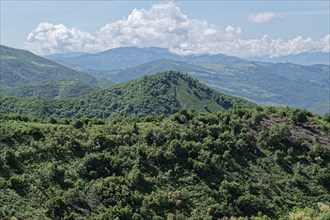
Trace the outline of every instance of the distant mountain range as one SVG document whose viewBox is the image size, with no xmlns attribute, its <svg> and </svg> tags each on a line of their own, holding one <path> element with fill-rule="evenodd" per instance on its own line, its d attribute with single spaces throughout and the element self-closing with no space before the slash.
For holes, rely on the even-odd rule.
<svg viewBox="0 0 330 220">
<path fill-rule="evenodd" d="M 291 55 L 278 57 L 269 58 L 263 57 L 255 57 L 249 58 L 249 60 L 254 61 L 271 62 L 276 63 L 280 62 L 287 63 L 293 63 L 303 65 L 310 65 L 319 64 L 330 65 L 330 52 L 329 52 L 306 51 L 298 54 Z"/>
<path fill-rule="evenodd" d="M 212 112 L 223 111 L 235 107 L 253 107 L 257 105 L 245 100 L 220 93 L 209 88 L 191 77 L 187 75 L 176 72 L 166 72 L 140 78 L 126 83 L 114 86 L 109 89 L 99 91 L 74 99 L 63 99 L 51 101 L 43 99 L 33 98 L 0 97 L 0 114 L 6 114 L 15 113 L 33 116 L 39 118 L 45 118 L 51 116 L 57 118 L 79 118 L 83 117 L 94 118 L 92 117 L 101 118 L 126 117 L 152 115 L 169 115 L 177 112 L 182 109 L 191 109 L 201 112 Z"/>
<path fill-rule="evenodd" d="M 319 64 L 330 65 L 330 53 L 314 51 L 309 51 L 293 55 L 269 58 L 271 57 L 252 57 L 245 59 L 232 56 L 227 56 L 223 54 L 217 54 L 213 55 L 209 54 L 195 55 L 182 56 L 169 52 L 167 49 L 154 47 L 145 48 L 129 47 L 122 47 L 120 48 L 116 48 L 93 54 L 80 52 L 72 53 L 53 54 L 45 57 L 47 58 L 60 63 L 76 68 L 100 70 L 119 69 L 125 69 L 145 63 L 161 59 L 168 59 L 178 61 L 182 61 L 197 62 L 230 65 L 234 65 L 240 63 L 247 63 L 250 61 L 269 62 L 276 63 L 291 63 L 303 65 L 310 65 Z"/>
<path fill-rule="evenodd" d="M 104 70 L 121 69 L 125 69 L 160 59 L 165 59 L 179 61 L 187 61 L 198 62 L 213 63 L 230 65 L 240 63 L 245 63 L 249 61 L 247 61 L 236 57 L 228 56 L 222 54 L 212 55 L 206 54 L 202 55 L 198 55 L 180 56 L 176 54 L 169 52 L 167 49 L 154 47 L 145 48 L 129 47 L 122 47 L 108 50 L 94 54 L 67 53 L 61 54 L 55 54 L 47 56 L 47 58 L 71 67 L 83 69 Z"/>
<path fill-rule="evenodd" d="M 68 66 L 73 67 L 85 69 L 105 70 L 114 69 L 124 69 L 142 64 L 148 62 L 159 59 L 169 59 L 180 60 L 183 58 L 175 54 L 171 53 L 167 50 L 162 48 L 148 48 L 126 47 L 117 48 L 101 52 L 94 54 L 86 54 L 80 55 L 76 54 L 75 57 L 72 53 L 70 54 L 59 54 L 51 55 L 46 58 L 48 58 Z"/>
</svg>

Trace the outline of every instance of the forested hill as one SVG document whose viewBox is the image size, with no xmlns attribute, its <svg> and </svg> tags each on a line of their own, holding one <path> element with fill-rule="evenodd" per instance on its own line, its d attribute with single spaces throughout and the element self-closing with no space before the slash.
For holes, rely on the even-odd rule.
<svg viewBox="0 0 330 220">
<path fill-rule="evenodd" d="M 167 118 L 161 117 L 130 118 L 105 121 L 98 119 L 82 119 L 57 125 L 55 120 L 50 120 L 51 124 L 30 122 L 28 118 L 17 115 L 0 117 L 0 219 L 226 219 L 232 216 L 252 217 L 256 220 L 283 219 L 330 219 L 330 169 L 329 130 L 329 117 L 314 116 L 308 112 L 285 108 L 259 108 L 253 109 L 235 109 L 224 112 L 211 113 L 200 113 L 183 110 Z"/>
<path fill-rule="evenodd" d="M 94 118 L 129 117 L 149 115 L 161 115 L 159 114 L 169 115 L 177 112 L 181 109 L 191 109 L 202 112 L 212 112 L 221 111 L 237 107 L 252 107 L 256 105 L 248 101 L 220 93 L 213 90 L 188 75 L 177 72 L 169 71 L 170 72 L 161 73 L 145 77 L 122 84 L 114 86 L 109 89 L 98 91 L 94 93 L 74 99 L 66 99 L 51 101 L 33 98 L 24 98 L 0 97 L 0 113 L 3 114 L 15 113 L 33 116 L 39 118 L 45 118 L 51 116 L 55 118 Z"/>
<path fill-rule="evenodd" d="M 223 93 L 248 99 L 258 104 L 263 105 L 289 106 L 295 108 L 315 110 L 311 107 L 329 100 L 329 89 L 330 79 L 329 77 L 330 67 L 325 65 L 320 65 L 304 66 L 287 63 L 272 63 L 252 62 L 248 63 L 244 62 L 224 65 L 225 64 L 212 63 L 211 57 L 208 64 L 203 58 L 204 63 L 198 62 L 186 62 L 162 59 L 147 63 L 124 70 L 119 71 L 115 74 L 108 74 L 109 79 L 115 82 L 123 82 L 137 78 L 147 74 L 170 70 L 174 70 L 186 73 L 206 84 L 208 86 L 218 91 Z M 326 106 L 317 111 L 324 114 L 330 110 Z"/>
<path fill-rule="evenodd" d="M 24 50 L 16 49 L 0 45 L 0 85 L 2 89 L 29 85 L 33 85 L 47 81 L 64 80 L 74 80 L 83 83 L 102 86 L 105 82 L 102 82 L 98 79 L 90 75 L 75 70 L 59 64 L 44 58 L 36 55 L 28 51 Z"/>
</svg>

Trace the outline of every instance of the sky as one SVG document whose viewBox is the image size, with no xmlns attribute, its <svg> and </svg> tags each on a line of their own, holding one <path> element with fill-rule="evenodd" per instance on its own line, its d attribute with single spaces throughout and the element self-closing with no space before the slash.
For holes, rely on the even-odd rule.
<svg viewBox="0 0 330 220">
<path fill-rule="evenodd" d="M 154 46 L 167 48 L 172 52 L 183 55 L 189 54 L 220 53 L 242 57 L 248 57 L 267 56 L 272 57 L 289 55 L 311 50 L 329 52 L 330 43 L 329 16 L 330 5 L 329 1 L 291 1 L 285 0 L 275 1 L 151 1 L 23 1 L 1 0 L 1 44 L 7 46 L 29 50 L 40 55 L 68 52 L 98 52 L 113 48 L 129 46 L 144 47 Z"/>
</svg>

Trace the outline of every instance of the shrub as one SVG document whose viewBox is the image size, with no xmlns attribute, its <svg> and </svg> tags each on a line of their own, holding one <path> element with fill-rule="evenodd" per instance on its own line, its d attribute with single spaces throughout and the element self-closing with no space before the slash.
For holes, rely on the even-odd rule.
<svg viewBox="0 0 330 220">
<path fill-rule="evenodd" d="M 77 129 L 78 129 L 82 128 L 84 124 L 83 121 L 79 120 L 73 122 L 73 127 Z"/>
</svg>

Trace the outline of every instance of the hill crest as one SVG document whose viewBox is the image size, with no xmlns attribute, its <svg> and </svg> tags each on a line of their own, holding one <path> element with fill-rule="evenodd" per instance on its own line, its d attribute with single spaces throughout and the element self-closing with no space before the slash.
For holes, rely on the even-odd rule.
<svg viewBox="0 0 330 220">
<path fill-rule="evenodd" d="M 7 88 L 31 85 L 34 85 L 48 81 L 63 80 L 72 80 L 87 84 L 97 85 L 101 84 L 100 80 L 92 76 L 82 72 L 80 72 L 47 59 L 36 55 L 28 51 L 24 50 L 11 48 L 6 46 L 0 45 L 0 61 L 1 59 L 0 68 L 0 86 L 3 88 Z"/>
<path fill-rule="evenodd" d="M 40 118 L 43 118 L 51 116 L 57 118 L 79 118 L 83 117 L 94 118 L 131 117 L 136 117 L 148 115 L 170 115 L 182 109 L 191 109 L 202 112 L 210 112 L 223 111 L 231 108 L 240 107 L 252 107 L 256 105 L 248 101 L 220 93 L 213 90 L 188 75 L 173 71 L 163 72 L 151 76 L 147 76 L 121 84 L 74 99 L 64 99 L 51 101 L 36 99 L 2 98 L 1 113 L 16 113 L 30 115 Z M 36 108 L 41 109 L 37 112 Z"/>
</svg>

